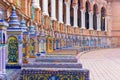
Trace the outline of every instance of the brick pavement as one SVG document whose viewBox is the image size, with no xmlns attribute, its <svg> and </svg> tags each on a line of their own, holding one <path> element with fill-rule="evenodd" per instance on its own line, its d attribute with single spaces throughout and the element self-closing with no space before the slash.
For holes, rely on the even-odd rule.
<svg viewBox="0 0 120 80">
<path fill-rule="evenodd" d="M 76 56 L 80 58 L 79 59 L 78 62 L 81 62 L 83 66 L 83 68 L 89 69 L 90 71 L 90 80 L 120 80 L 120 48 L 116 48 L 112 49 L 106 49 L 93 51 L 85 53 L 84 53 L 81 55 Z"/>
</svg>

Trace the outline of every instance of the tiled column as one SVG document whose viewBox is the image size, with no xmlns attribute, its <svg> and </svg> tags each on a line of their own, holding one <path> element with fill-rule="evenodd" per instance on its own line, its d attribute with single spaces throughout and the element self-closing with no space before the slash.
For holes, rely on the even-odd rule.
<svg viewBox="0 0 120 80">
<path fill-rule="evenodd" d="M 63 23 L 63 0 L 59 0 L 59 15 L 58 13 L 59 17 L 58 19 L 59 23 Z"/>
<path fill-rule="evenodd" d="M 22 51 L 22 44 L 19 44 L 18 51 L 19 51 L 19 55 L 17 56 L 19 56 L 18 61 L 19 59 L 19 64 L 22 64 L 22 55 L 23 55 L 21 51 Z"/>
<path fill-rule="evenodd" d="M 42 9 L 43 13 L 41 14 L 45 15 L 48 15 L 49 17 L 48 10 L 48 0 L 42 0 Z"/>
<path fill-rule="evenodd" d="M 27 59 L 29 56 L 29 52 L 28 54 L 29 48 L 28 50 L 29 46 L 27 41 L 26 45 L 25 50 L 26 48 L 26 53 L 25 51 L 26 55 Z"/>
<path fill-rule="evenodd" d="M 99 14 L 97 14 L 97 30 L 100 31 L 101 31 L 101 15 Z"/>
<path fill-rule="evenodd" d="M 0 74 L 2 74 L 2 47 L 0 47 Z"/>
<path fill-rule="evenodd" d="M 85 29 L 85 10 L 81 10 L 81 28 Z"/>
<path fill-rule="evenodd" d="M 38 48 L 37 43 L 38 45 L 37 41 L 37 39 L 34 44 L 35 45 L 34 49 L 35 47 L 34 52 L 35 50 L 34 54 L 36 55 L 38 53 L 38 49 L 36 48 Z"/>
<path fill-rule="evenodd" d="M 89 13 L 89 29 L 92 30 L 93 30 L 93 12 L 91 10 Z"/>
<path fill-rule="evenodd" d="M 65 2 L 66 6 L 66 25 L 70 25 L 70 2 L 68 1 L 69 2 Z"/>
<path fill-rule="evenodd" d="M 56 20 L 56 0 L 51 0 L 51 20 Z"/>
<path fill-rule="evenodd" d="M 78 24 L 77 22 L 79 21 L 77 21 L 78 15 L 77 16 L 78 5 L 74 5 L 76 6 L 73 6 L 74 12 L 74 27 L 78 27 L 77 23 Z"/>
<path fill-rule="evenodd" d="M 3 46 L 2 49 L 2 73 L 6 73 L 6 60 L 5 62 L 6 58 L 6 46 Z"/>
<path fill-rule="evenodd" d="M 56 40 L 54 38 L 54 43 L 53 48 L 55 51 L 56 47 Z"/>
<path fill-rule="evenodd" d="M 6 57 L 8 57 L 8 44 L 6 46 Z M 8 58 L 6 59 L 6 63 L 8 63 Z"/>
<path fill-rule="evenodd" d="M 88 45 L 90 48 L 90 37 L 88 37 Z"/>
</svg>

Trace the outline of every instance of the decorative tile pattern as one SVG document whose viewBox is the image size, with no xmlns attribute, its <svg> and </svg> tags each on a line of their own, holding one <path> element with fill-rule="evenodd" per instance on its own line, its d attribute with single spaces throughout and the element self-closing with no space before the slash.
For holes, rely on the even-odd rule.
<svg viewBox="0 0 120 80">
<path fill-rule="evenodd" d="M 18 60 L 18 42 L 16 38 L 12 36 L 10 38 L 9 36 L 8 43 L 9 41 L 8 49 L 9 53 L 8 51 L 8 62 L 10 63 L 14 63 L 15 61 L 15 64 Z"/>
<path fill-rule="evenodd" d="M 46 70 L 48 71 L 44 70 L 34 70 L 36 69 L 32 70 L 33 69 L 29 70 L 31 69 L 24 70 L 26 69 L 22 70 L 20 80 L 34 80 L 32 79 L 37 80 L 89 80 L 89 71 L 87 70 L 82 69 L 80 70 L 74 71 L 76 70 L 67 71 L 63 70 L 65 71 L 50 71 Z"/>
</svg>

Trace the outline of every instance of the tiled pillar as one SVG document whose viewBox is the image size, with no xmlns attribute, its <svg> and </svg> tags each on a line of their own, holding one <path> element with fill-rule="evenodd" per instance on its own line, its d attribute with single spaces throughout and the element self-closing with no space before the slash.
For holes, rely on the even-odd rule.
<svg viewBox="0 0 120 80">
<path fill-rule="evenodd" d="M 40 49 L 41 45 L 39 40 L 38 47 L 39 45 L 38 50 L 39 54 L 41 51 L 41 47 Z"/>
<path fill-rule="evenodd" d="M 46 41 L 43 37 L 40 42 L 41 44 L 41 53 L 46 53 Z"/>
<path fill-rule="evenodd" d="M 8 43 L 6 46 L 7 51 L 6 49 L 6 56 L 7 60 L 6 58 L 6 63 L 8 63 Z"/>
<path fill-rule="evenodd" d="M 25 47 L 26 51 L 25 54 L 26 52 L 26 56 L 28 59 L 29 55 L 29 52 L 28 54 L 29 48 L 28 43 L 26 43 L 26 49 Z"/>
<path fill-rule="evenodd" d="M 0 45 L 0 74 L 2 74 L 2 47 Z"/>
<path fill-rule="evenodd" d="M 53 48 L 55 51 L 56 47 L 56 40 L 54 38 L 54 42 L 53 45 L 54 43 Z"/>
<path fill-rule="evenodd" d="M 34 54 L 36 55 L 38 52 L 38 44 L 37 39 L 34 44 L 35 45 L 34 48 L 34 52 L 35 50 Z"/>
<path fill-rule="evenodd" d="M 19 60 L 18 63 L 21 64 L 22 64 L 22 44 L 19 44 L 19 45 L 18 49 L 19 53 L 18 57 L 19 55 L 18 60 Z"/>
<path fill-rule="evenodd" d="M 91 46 L 90 37 L 88 39 L 88 46 L 90 47 Z"/>
<path fill-rule="evenodd" d="M 6 73 L 6 68 L 5 70 L 6 66 L 6 46 L 5 44 L 2 48 L 2 73 Z"/>
</svg>

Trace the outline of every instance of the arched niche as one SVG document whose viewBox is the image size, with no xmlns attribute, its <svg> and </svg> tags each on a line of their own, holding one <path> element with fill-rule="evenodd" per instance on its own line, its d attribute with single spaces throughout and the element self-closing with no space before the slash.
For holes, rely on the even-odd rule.
<svg viewBox="0 0 120 80">
<path fill-rule="evenodd" d="M 18 41 L 16 37 L 14 36 L 10 36 L 8 39 L 8 64 L 16 64 L 18 61 Z"/>
<path fill-rule="evenodd" d="M 80 12 L 81 6 L 81 0 L 78 0 L 78 9 L 77 14 L 78 12 L 77 17 L 78 15 L 78 21 L 77 19 L 78 23 L 78 25 L 79 29 L 81 26 L 81 10 Z"/>
<path fill-rule="evenodd" d="M 51 0 L 48 0 L 48 11 L 50 18 L 51 16 Z"/>
<path fill-rule="evenodd" d="M 97 4 L 94 4 L 93 9 L 93 29 L 96 30 L 97 30 L 97 12 L 98 8 Z"/>
<path fill-rule="evenodd" d="M 59 0 L 56 0 L 56 18 L 58 21 L 59 15 Z"/>
<path fill-rule="evenodd" d="M 74 23 L 74 13 L 73 4 L 73 0 L 71 0 L 70 11 L 70 23 L 72 27 Z"/>
<path fill-rule="evenodd" d="M 66 23 L 66 9 L 65 0 L 63 0 L 63 21 L 65 25 Z"/>
<path fill-rule="evenodd" d="M 86 29 L 89 29 L 89 16 L 90 4 L 87 0 L 86 2 L 85 9 L 86 9 L 85 14 L 85 25 Z"/>
<path fill-rule="evenodd" d="M 101 31 L 105 31 L 105 8 L 103 6 L 101 9 Z"/>
</svg>

